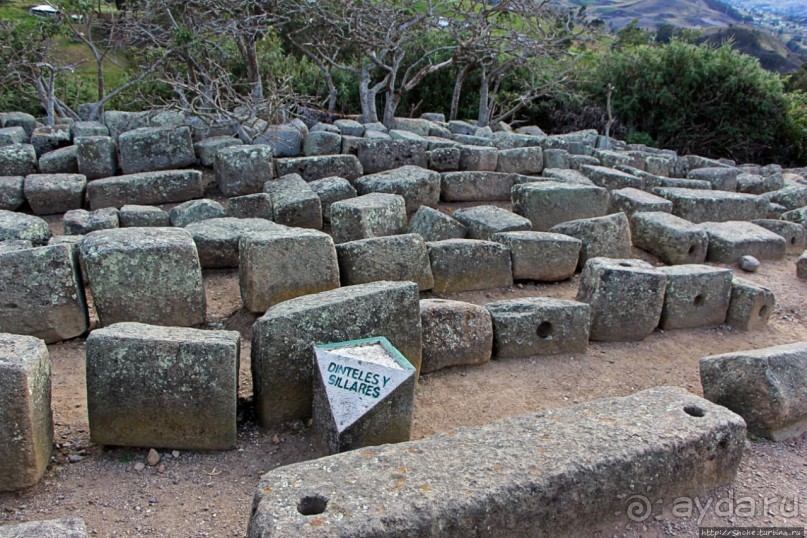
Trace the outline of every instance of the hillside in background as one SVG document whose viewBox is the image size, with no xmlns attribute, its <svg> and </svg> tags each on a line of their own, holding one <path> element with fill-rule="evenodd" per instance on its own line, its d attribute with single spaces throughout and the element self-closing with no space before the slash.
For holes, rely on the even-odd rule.
<svg viewBox="0 0 807 538">
<path fill-rule="evenodd" d="M 704 28 L 716 26 L 726 26 L 743 22 L 742 16 L 726 4 L 713 0 L 604 0 L 600 1 L 588 0 L 552 0 L 557 4 L 572 7 L 580 7 L 585 6 L 590 17 L 602 19 L 608 27 L 618 30 L 637 18 L 641 27 L 650 28 L 666 23 L 681 28 Z"/>
<path fill-rule="evenodd" d="M 804 0 L 728 0 L 731 4 L 746 10 L 757 10 L 771 13 L 775 13 L 786 16 L 807 18 L 807 2 Z"/>
<path fill-rule="evenodd" d="M 707 42 L 715 45 L 719 45 L 728 40 L 732 40 L 734 49 L 758 58 L 763 68 L 767 70 L 782 73 L 788 73 L 798 70 L 805 61 L 792 51 L 773 35 L 763 30 L 746 26 L 720 27 L 704 30 L 704 37 L 698 42 Z"/>
</svg>

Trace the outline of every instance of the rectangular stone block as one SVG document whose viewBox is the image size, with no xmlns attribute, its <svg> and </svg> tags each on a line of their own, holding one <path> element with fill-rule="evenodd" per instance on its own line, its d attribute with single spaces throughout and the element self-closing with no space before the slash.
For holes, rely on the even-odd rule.
<svg viewBox="0 0 807 538">
<path fill-rule="evenodd" d="M 552 227 L 549 232 L 567 235 L 581 240 L 582 244 L 578 260 L 577 270 L 582 270 L 588 260 L 596 257 L 617 258 L 628 258 L 632 257 L 631 246 L 630 226 L 626 215 L 622 212 L 600 217 L 575 220 L 561 223 Z"/>
<path fill-rule="evenodd" d="M 466 239 L 451 239 L 427 243 L 434 282 L 433 290 L 438 293 L 476 290 L 511 286 L 513 282 L 512 269 L 509 250 L 502 244 L 490 241 Z"/>
<path fill-rule="evenodd" d="M 596 185 L 611 190 L 615 190 L 629 188 L 642 189 L 644 186 L 644 182 L 641 178 L 604 166 L 581 165 L 580 171 L 590 179 Z"/>
<path fill-rule="evenodd" d="M 78 209 L 82 207 L 87 180 L 85 176 L 78 174 L 31 174 L 25 177 L 24 188 L 24 194 L 34 214 L 39 215 L 62 213 L 72 209 Z"/>
<path fill-rule="evenodd" d="M 420 312 L 423 342 L 422 373 L 429 373 L 453 366 L 482 364 L 490 361 L 492 355 L 493 331 L 490 313 L 484 307 L 464 302 L 440 299 L 425 299 L 420 301 Z"/>
<path fill-rule="evenodd" d="M 0 178 L 0 210 L 11 211 L 15 211 L 25 202 L 24 193 L 24 176 L 5 176 Z"/>
<path fill-rule="evenodd" d="M 170 218 L 168 213 L 158 207 L 138 205 L 124 205 L 118 212 L 120 227 L 166 227 L 170 226 Z"/>
<path fill-rule="evenodd" d="M 516 185 L 512 190 L 513 212 L 528 219 L 532 222 L 532 229 L 536 231 L 547 231 L 552 227 L 562 222 L 573 220 L 603 216 L 607 213 L 609 202 L 609 192 L 605 189 L 600 187 L 550 181 Z"/>
<path fill-rule="evenodd" d="M 398 168 L 365 176 L 355 182 L 356 189 L 359 195 L 374 193 L 385 193 L 401 195 L 405 201 L 407 213 L 414 213 L 420 206 L 437 207 L 440 196 L 441 175 L 437 172 L 414 166 L 409 165 Z"/>
<path fill-rule="evenodd" d="M 663 212 L 643 212 L 634 214 L 631 218 L 631 225 L 632 241 L 635 246 L 653 254 L 668 264 L 696 264 L 705 262 L 708 246 L 708 235 L 701 227 L 679 217 Z"/>
<path fill-rule="evenodd" d="M 117 149 L 115 142 L 110 136 L 83 136 L 75 139 L 76 156 L 78 172 L 86 176 L 88 180 L 94 180 L 114 176 L 118 168 Z"/>
<path fill-rule="evenodd" d="M 730 484 L 737 473 L 745 442 L 744 420 L 726 409 L 674 387 L 659 387 L 622 398 L 602 399 L 564 409 L 548 410 L 505 419 L 479 427 L 456 428 L 450 432 L 416 441 L 354 451 L 328 458 L 279 467 L 265 474 L 257 486 L 247 537 L 257 538 L 281 535 L 308 537 L 327 535 L 361 537 L 392 536 L 439 536 L 449 538 L 508 536 L 587 536 L 626 511 L 626 498 L 642 483 L 642 492 L 669 505 L 680 496 L 694 497 L 720 485 Z"/>
<path fill-rule="evenodd" d="M 13 144 L 8 146 L 0 147 L 0 176 L 24 176 L 37 173 L 37 156 L 34 147 L 30 144 Z"/>
<path fill-rule="evenodd" d="M 521 231 L 496 233 L 491 236 L 491 240 L 505 245 L 510 251 L 514 280 L 532 280 L 550 282 L 565 280 L 573 276 L 578 263 L 579 255 L 582 245 L 582 240 L 566 235 L 543 232 Z"/>
<path fill-rule="evenodd" d="M 45 473 L 51 455 L 53 442 L 53 427 L 51 407 L 51 367 L 48 349 L 43 341 L 37 338 L 14 334 L 0 333 L 0 462 L 0 491 L 14 491 L 35 485 Z"/>
<path fill-rule="evenodd" d="M 501 150 L 498 153 L 497 167 L 495 171 L 506 173 L 514 173 L 531 175 L 536 174 L 540 174 L 544 168 L 543 155 L 542 149 L 536 145 L 532 147 L 523 147 Z"/>
<path fill-rule="evenodd" d="M 6 210 L 0 210 L 0 241 L 20 240 L 24 241 L 28 241 L 35 245 L 45 245 L 51 237 L 51 230 L 47 222 L 43 219 L 39 217 Z"/>
<path fill-rule="evenodd" d="M 39 160 L 39 171 L 43 174 L 75 174 L 79 173 L 77 161 L 77 150 L 75 145 L 72 145 L 49 152 L 41 156 Z"/>
<path fill-rule="evenodd" d="M 422 237 L 417 234 L 402 234 L 400 235 L 363 239 L 339 244 L 336 248 L 339 261 L 339 272 L 342 284 L 346 286 L 379 281 L 409 281 L 417 283 L 421 291 L 431 289 L 434 283 L 426 245 Z"/>
<path fill-rule="evenodd" d="M 312 415 L 313 359 L 313 345 L 381 336 L 386 337 L 416 369 L 420 368 L 422 347 L 417 285 L 409 282 L 376 282 L 342 288 L 296 298 L 273 306 L 254 324 L 251 349 L 254 399 L 259 423 L 264 426 L 276 425 L 291 420 L 308 418 Z"/>
<path fill-rule="evenodd" d="M 121 168 L 124 174 L 133 174 L 152 171 L 178 169 L 193 165 L 196 161 L 189 127 L 143 127 L 122 133 L 118 137 L 118 145 Z"/>
<path fill-rule="evenodd" d="M 761 259 L 780 259 L 785 256 L 787 245 L 785 239 L 779 235 L 766 229 L 749 222 L 731 221 L 727 222 L 709 222 L 702 225 L 709 238 L 707 257 L 708 261 L 720 263 L 733 263 L 746 254 Z"/>
<path fill-rule="evenodd" d="M 671 213 L 673 205 L 670 201 L 635 188 L 626 188 L 612 191 L 611 196 L 609 210 L 610 213 L 624 212 L 629 219 L 636 213 L 641 212 L 656 212 Z"/>
<path fill-rule="evenodd" d="M 735 277 L 732 282 L 731 298 L 726 319 L 726 323 L 738 329 L 746 331 L 754 330 L 764 327 L 768 322 L 775 306 L 775 296 L 770 289 L 740 278 Z"/>
<path fill-rule="evenodd" d="M 807 228 L 798 223 L 773 219 L 759 219 L 751 222 L 781 236 L 785 239 L 788 252 L 802 252 L 807 246 Z"/>
<path fill-rule="evenodd" d="M 326 177 L 338 176 L 353 182 L 365 173 L 358 158 L 353 155 L 323 155 L 317 156 L 278 159 L 275 161 L 276 175 L 280 177 L 291 174 L 298 174 L 306 181 L 312 181 L 322 179 Z"/>
<path fill-rule="evenodd" d="M 731 296 L 732 280 L 732 270 L 702 265 L 678 265 L 671 267 L 660 267 L 656 269 L 667 276 L 667 282 L 662 313 L 659 327 L 665 330 L 693 328 L 724 324 Z"/>
<path fill-rule="evenodd" d="M 107 207 L 121 207 L 128 204 L 141 205 L 153 205 L 182 202 L 202 197 L 204 193 L 202 181 L 202 173 L 195 170 L 168 170 L 166 171 L 150 172 L 112 177 L 89 182 L 87 189 L 87 196 L 91 209 L 97 209 Z"/>
<path fill-rule="evenodd" d="M 371 174 L 408 165 L 412 165 L 427 168 L 426 148 L 418 142 L 406 140 L 376 139 L 371 138 L 360 141 L 358 147 L 358 158 L 361 164 L 364 174 Z"/>
<path fill-rule="evenodd" d="M 238 332 L 155 326 L 138 323 L 117 323 L 108 327 L 94 330 L 86 340 L 87 400 L 91 439 L 93 443 L 107 445 L 202 450 L 224 450 L 234 448 L 237 441 L 237 408 L 240 337 Z"/>
<path fill-rule="evenodd" d="M 408 233 L 415 233 L 421 235 L 425 241 L 438 241 L 448 239 L 466 238 L 467 230 L 465 226 L 446 214 L 434 209 L 425 206 L 421 206 L 409 221 L 407 228 Z"/>
<path fill-rule="evenodd" d="M 687 179 L 692 179 L 708 181 L 711 185 L 712 189 L 731 192 L 737 192 L 737 178 L 740 172 L 738 168 L 722 167 L 704 167 L 702 168 L 690 169 L 687 174 Z"/>
<path fill-rule="evenodd" d="M 284 230 L 285 227 L 265 219 L 224 217 L 207 219 L 189 224 L 185 228 L 192 236 L 199 254 L 200 263 L 203 268 L 226 268 L 239 266 L 239 243 L 241 238 L 245 233 L 267 231 Z"/>
<path fill-rule="evenodd" d="M 218 150 L 215 156 L 214 165 L 216 181 L 220 191 L 227 197 L 233 197 L 263 192 L 263 184 L 274 177 L 273 156 L 271 147 L 264 145 L 229 145 Z"/>
<path fill-rule="evenodd" d="M 504 209 L 495 206 L 484 205 L 459 209 L 453 213 L 452 217 L 465 226 L 467 230 L 467 237 L 471 239 L 490 240 L 492 235 L 500 232 L 517 231 L 527 231 L 531 229 L 531 224 L 529 220 Z"/>
<path fill-rule="evenodd" d="M 406 226 L 406 207 L 404 197 L 395 194 L 371 193 L 356 197 L 336 202 L 331 205 L 331 228 L 334 241 L 338 243 L 373 237 L 379 237 L 404 233 Z"/>
<path fill-rule="evenodd" d="M 514 178 L 513 174 L 479 171 L 461 171 L 459 172 L 447 172 L 442 174 L 441 183 L 441 200 L 448 202 L 477 201 L 509 201 L 511 190 L 514 184 Z"/>
<path fill-rule="evenodd" d="M 7 524 L 0 527 L 0 538 L 87 538 L 87 532 L 84 520 L 78 517 L 68 517 L 52 520 L 33 521 L 21 523 Z"/>
<path fill-rule="evenodd" d="M 354 198 L 358 195 L 356 190 L 347 179 L 335 176 L 309 182 L 309 185 L 320 199 L 322 209 L 323 219 L 325 223 L 330 223 L 330 207 L 332 203 L 343 200 Z"/>
<path fill-rule="evenodd" d="M 323 223 L 321 202 L 319 198 L 306 181 L 296 174 L 284 175 L 277 180 L 267 181 L 264 185 L 264 191 L 270 195 L 274 221 L 282 225 L 320 230 Z"/>
<path fill-rule="evenodd" d="M 694 223 L 736 221 L 750 221 L 756 219 L 766 218 L 768 210 L 768 202 L 763 198 L 754 195 L 723 191 L 676 188 L 662 188 L 654 189 L 654 193 L 673 202 L 672 214 Z"/>
</svg>

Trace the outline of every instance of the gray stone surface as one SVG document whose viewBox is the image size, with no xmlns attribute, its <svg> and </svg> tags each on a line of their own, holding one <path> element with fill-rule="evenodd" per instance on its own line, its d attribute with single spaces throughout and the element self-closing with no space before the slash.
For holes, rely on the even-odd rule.
<svg viewBox="0 0 807 538">
<path fill-rule="evenodd" d="M 799 257 L 796 263 L 796 270 L 797 278 L 802 279 L 807 279 L 807 250 L 805 250 Z"/>
<path fill-rule="evenodd" d="M 401 234 L 406 228 L 406 210 L 404 198 L 400 195 L 380 193 L 371 193 L 354 198 L 336 202 L 331 205 L 331 219 L 332 235 L 336 244 L 366 238 Z"/>
<path fill-rule="evenodd" d="M 339 273 L 342 285 L 346 286 L 379 281 L 409 281 L 417 283 L 421 291 L 432 289 L 434 282 L 428 254 L 423 238 L 417 234 L 402 234 L 393 236 L 370 238 L 342 243 L 336 246 L 339 263 Z"/>
<path fill-rule="evenodd" d="M 705 398 L 738 414 L 746 421 L 748 432 L 754 435 L 780 441 L 797 437 L 807 431 L 807 393 L 804 389 L 807 384 L 807 341 L 791 344 L 704 357 L 700 361 L 700 373 Z"/>
<path fill-rule="evenodd" d="M 500 232 L 521 231 L 531 231 L 531 222 L 525 218 L 500 207 L 489 205 L 482 205 L 473 207 L 457 209 L 453 214 L 453 218 L 465 226 L 467 230 L 467 238 L 472 239 L 490 240 L 492 235 Z"/>
<path fill-rule="evenodd" d="M 558 224 L 551 228 L 550 232 L 567 235 L 581 240 L 582 244 L 578 259 L 577 270 L 582 270 L 588 260 L 596 257 L 617 258 L 631 258 L 631 243 L 630 224 L 624 213 L 616 213 L 607 216 L 575 220 Z"/>
<path fill-rule="evenodd" d="M 766 177 L 759 175 L 746 173 L 742 173 L 737 176 L 737 192 L 759 195 L 771 191 L 776 191 L 784 187 L 784 178 L 782 174 L 778 173 Z"/>
<path fill-rule="evenodd" d="M 743 279 L 735 277 L 732 282 L 731 297 L 726 319 L 726 323 L 738 329 L 746 331 L 759 329 L 767 325 L 775 305 L 775 297 L 772 291 L 765 287 Z"/>
<path fill-rule="evenodd" d="M 87 196 L 91 209 L 97 209 L 105 207 L 121 207 L 128 204 L 141 205 L 151 205 L 181 202 L 202 197 L 204 193 L 201 172 L 194 170 L 170 170 L 166 171 L 149 172 L 111 177 L 89 182 L 87 189 Z"/>
<path fill-rule="evenodd" d="M 428 167 L 432 170 L 440 172 L 459 171 L 460 151 L 457 147 L 438 147 L 427 152 L 428 162 Z"/>
<path fill-rule="evenodd" d="M 91 442 L 104 445 L 202 450 L 224 450 L 234 448 L 237 441 L 237 408 L 240 335 L 237 331 L 204 330 L 176 327 L 163 327 L 138 323 L 117 323 L 108 327 L 94 330 L 86 340 L 87 402 Z"/>
<path fill-rule="evenodd" d="M 408 233 L 415 233 L 421 235 L 425 241 L 439 241 L 447 239 L 458 239 L 465 238 L 467 234 L 467 229 L 460 223 L 451 217 L 435 209 L 425 206 L 421 206 L 409 221 L 407 229 Z"/>
<path fill-rule="evenodd" d="M 109 136 L 109 130 L 107 126 L 98 121 L 77 121 L 70 124 L 69 128 L 71 137 L 75 141 L 76 138 L 90 136 Z"/>
<path fill-rule="evenodd" d="M 708 247 L 708 235 L 701 227 L 679 217 L 661 212 L 644 212 L 634 214 L 631 219 L 632 242 L 635 246 L 653 254 L 668 264 L 692 264 L 703 263 L 706 258 Z"/>
<path fill-rule="evenodd" d="M 47 153 L 70 145 L 71 141 L 69 126 L 62 124 L 58 124 L 51 126 L 43 126 L 35 128 L 31 136 L 30 143 L 33 145 L 37 156 L 40 157 Z"/>
<path fill-rule="evenodd" d="M 108 111 L 104 111 L 104 123 L 108 127 L 110 136 L 116 141 L 122 133 L 145 127 L 156 127 L 177 128 L 183 126 L 186 118 L 183 113 L 169 110 L 159 110 L 142 112 Z"/>
<path fill-rule="evenodd" d="M 731 296 L 732 278 L 732 270 L 702 265 L 691 264 L 656 268 L 668 277 L 662 313 L 659 327 L 665 330 L 693 328 L 722 324 L 725 320 Z"/>
<path fill-rule="evenodd" d="M 761 264 L 759 260 L 753 256 L 745 255 L 739 258 L 738 265 L 743 271 L 750 272 L 756 272 L 759 268 Z"/>
<path fill-rule="evenodd" d="M 441 299 L 425 299 L 420 301 L 420 312 L 423 344 L 421 373 L 431 373 L 447 367 L 484 364 L 490 360 L 492 355 L 493 331 L 491 316 L 485 307 L 465 302 Z"/>
<path fill-rule="evenodd" d="M 775 191 L 764 194 L 763 197 L 770 202 L 778 204 L 784 207 L 788 210 L 793 210 L 802 207 L 807 206 L 807 186 L 795 185 L 791 185 Z"/>
<path fill-rule="evenodd" d="M 257 136 L 253 143 L 258 144 L 264 144 L 271 147 L 276 157 L 295 157 L 301 155 L 304 134 L 301 130 L 294 126 L 287 124 L 283 125 L 274 125 L 270 126 Z"/>
<path fill-rule="evenodd" d="M 598 400 L 568 408 L 543 411 L 505 419 L 479 427 L 468 427 L 416 441 L 354 451 L 329 458 L 280 467 L 264 475 L 257 487 L 247 536 L 253 538 L 276 536 L 439 536 L 449 538 L 509 536 L 586 536 L 625 512 L 626 497 L 639 485 L 668 504 L 682 495 L 692 497 L 734 480 L 746 441 L 743 419 L 731 412 L 678 388 L 658 387 L 626 397 Z M 591 502 L 581 511 L 581 498 Z"/>
<path fill-rule="evenodd" d="M 216 151 L 214 163 L 216 182 L 220 190 L 225 196 L 230 197 L 259 193 L 263 191 L 263 184 L 272 179 L 274 174 L 272 149 L 265 145 L 230 145 Z"/>
<path fill-rule="evenodd" d="M 343 135 L 359 137 L 363 136 L 365 131 L 365 126 L 355 120 L 347 119 L 342 119 L 334 121 L 333 125 L 336 126 Z"/>
<path fill-rule="evenodd" d="M 37 156 L 33 146 L 29 144 L 15 144 L 7 146 L 0 147 L 0 176 L 15 176 L 20 175 L 24 176 L 37 173 Z"/>
<path fill-rule="evenodd" d="M 0 128 L 0 147 L 9 145 L 26 143 L 30 140 L 29 136 L 21 126 Z"/>
<path fill-rule="evenodd" d="M 78 209 L 67 211 L 63 217 L 63 227 L 65 235 L 82 235 L 99 230 L 117 228 L 119 227 L 119 211 L 114 208 L 105 208 L 90 212 L 82 209 Z"/>
<path fill-rule="evenodd" d="M 185 228 L 192 236 L 198 252 L 200 263 L 203 268 L 218 268 L 239 267 L 239 243 L 242 236 L 248 232 L 284 230 L 284 227 L 266 219 L 225 217 L 227 218 L 212 218 L 188 224 Z"/>
<path fill-rule="evenodd" d="M 781 219 L 787 221 L 802 224 L 807 230 L 807 206 L 804 207 L 788 211 L 781 214 Z"/>
<path fill-rule="evenodd" d="M 416 369 L 420 368 L 422 347 L 417 285 L 409 282 L 376 282 L 367 284 L 346 287 L 289 300 L 270 308 L 253 326 L 251 351 L 254 399 L 259 423 L 264 426 L 276 425 L 291 420 L 309 418 L 312 412 L 313 345 L 380 336 L 386 337 Z"/>
<path fill-rule="evenodd" d="M 441 200 L 448 202 L 477 201 L 509 201 L 511 190 L 514 184 L 514 175 L 495 172 L 475 171 L 443 172 L 441 179 Z"/>
<path fill-rule="evenodd" d="M 340 283 L 337 255 L 332 238 L 323 232 L 298 228 L 276 227 L 278 229 L 243 233 L 239 245 L 239 281 L 241 297 L 247 309 L 255 313 L 264 313 L 273 305 L 304 295 L 317 293 L 338 288 Z"/>
<path fill-rule="evenodd" d="M 529 175 L 541 173 L 544 167 L 543 152 L 541 148 L 537 146 L 528 147 L 499 150 L 496 170 L 499 172 L 525 174 Z"/>
<path fill-rule="evenodd" d="M 189 127 L 145 127 L 122 133 L 118 138 L 120 165 L 124 174 L 132 174 L 152 171 L 177 169 L 187 167 L 196 163 L 190 131 Z"/>
<path fill-rule="evenodd" d="M 60 519 L 24 522 L 22 523 L 6 524 L 0 527 L 0 538 L 86 538 L 88 537 L 84 520 L 78 517 L 65 517 Z"/>
<path fill-rule="evenodd" d="M 494 147 L 470 145 L 459 145 L 460 155 L 459 171 L 488 171 L 493 172 L 497 170 L 498 150 Z"/>
<path fill-rule="evenodd" d="M 41 156 L 39 160 L 39 169 L 41 174 L 75 174 L 79 173 L 77 158 L 77 150 L 76 146 L 72 145 L 52 151 Z"/>
<path fill-rule="evenodd" d="M 167 212 L 158 207 L 138 205 L 124 205 L 118 212 L 120 227 L 165 227 L 170 226 L 170 218 Z"/>
<path fill-rule="evenodd" d="M 594 185 L 594 183 L 588 178 L 577 170 L 573 170 L 553 168 L 548 168 L 543 171 L 542 176 L 561 183 L 572 183 L 588 185 Z"/>
<path fill-rule="evenodd" d="M 76 155 L 78 171 L 90 180 L 99 179 L 114 176 L 118 167 L 117 148 L 113 138 L 105 136 L 94 136 L 90 137 L 79 137 L 75 139 Z"/>
<path fill-rule="evenodd" d="M 32 115 L 21 112 L 2 112 L 0 115 L 0 126 L 5 128 L 18 126 L 23 128 L 25 131 L 27 136 L 30 137 L 33 131 L 36 127 L 37 121 Z"/>
<path fill-rule="evenodd" d="M 361 195 L 377 192 L 400 195 L 404 198 L 407 213 L 414 213 L 420 206 L 436 207 L 439 201 L 441 186 L 441 175 L 437 172 L 414 166 L 408 165 L 402 167 L 365 176 L 355 181 L 356 191 Z"/>
<path fill-rule="evenodd" d="M 687 175 L 687 179 L 693 179 L 709 181 L 713 189 L 717 190 L 733 192 L 737 191 L 737 178 L 740 172 L 740 169 L 721 167 L 706 167 L 704 168 L 690 169 Z"/>
<path fill-rule="evenodd" d="M 582 240 L 567 235 L 543 232 L 523 231 L 495 233 L 490 239 L 506 246 L 510 252 L 514 280 L 532 280 L 550 282 L 565 280 L 573 276 L 578 263 L 579 254 L 582 246 Z"/>
<path fill-rule="evenodd" d="M 656 212 L 671 213 L 673 205 L 670 201 L 638 189 L 629 188 L 611 191 L 609 213 L 624 212 L 629 219 L 636 213 L 641 212 Z"/>
<path fill-rule="evenodd" d="M 225 148 L 235 146 L 241 146 L 245 142 L 231 136 L 214 136 L 200 141 L 194 144 L 194 152 L 200 164 L 206 167 L 214 167 L 217 155 L 219 151 Z"/>
<path fill-rule="evenodd" d="M 546 231 L 557 224 L 568 221 L 602 216 L 607 213 L 609 202 L 609 192 L 605 189 L 600 187 L 550 181 L 519 184 L 512 189 L 512 203 L 514 212 L 530 220 L 535 231 Z"/>
<path fill-rule="evenodd" d="M 567 169 L 571 167 L 570 156 L 568 151 L 564 149 L 552 148 L 547 148 L 543 150 L 544 168 L 563 169 Z"/>
<path fill-rule="evenodd" d="M 673 214 L 694 223 L 736 221 L 748 221 L 767 217 L 768 203 L 764 198 L 753 195 L 714 190 L 685 189 L 681 188 L 662 188 L 654 189 L 654 193 L 673 202 Z"/>
<path fill-rule="evenodd" d="M 310 132 L 304 137 L 303 144 L 303 154 L 307 156 L 313 156 L 337 154 L 341 153 L 342 137 L 339 133 L 328 132 L 323 130 Z"/>
<path fill-rule="evenodd" d="M 404 140 L 365 139 L 359 142 L 358 151 L 358 158 L 365 174 L 371 174 L 408 165 L 418 166 L 423 168 L 427 168 L 427 159 L 425 147 L 417 142 Z"/>
<path fill-rule="evenodd" d="M 122 228 L 92 232 L 87 235 L 80 248 L 81 255 L 98 315 L 102 326 L 124 321 L 131 321 L 168 326 L 191 326 L 205 322 L 205 294 L 197 249 L 190 234 L 185 230 L 174 228 Z"/>
<path fill-rule="evenodd" d="M 3 471 L 0 475 L 0 491 L 14 491 L 35 485 L 45 473 L 51 455 L 53 440 L 53 428 L 51 406 L 51 368 L 48 350 L 43 341 L 34 337 L 0 332 L 0 459 Z M 0 527 L 0 537 L 3 533 L 4 527 Z"/>
<path fill-rule="evenodd" d="M 494 338 L 493 353 L 496 358 L 521 358 L 538 355 L 548 355 L 564 353 L 574 354 L 586 352 L 589 338 L 590 306 L 580 302 L 542 297 L 533 297 L 498 301 L 484 305 L 492 316 Z"/>
<path fill-rule="evenodd" d="M 662 311 L 666 286 L 666 275 L 656 270 L 648 262 L 632 259 L 623 259 L 595 258 L 588 261 L 581 275 L 581 279 L 577 294 L 577 301 L 588 303 L 591 307 L 590 339 L 594 341 L 639 341 L 649 336 L 658 325 Z"/>
<path fill-rule="evenodd" d="M 51 236 L 51 232 L 50 228 L 45 220 L 39 217 L 5 210 L 0 210 L 0 241 L 19 240 L 29 241 L 35 245 L 43 245 L 47 243 Z"/>
<path fill-rule="evenodd" d="M 227 214 L 223 206 L 218 201 L 207 199 L 193 200 L 182 203 L 170 209 L 168 213 L 171 225 L 177 227 L 184 227 L 192 223 L 212 219 L 225 218 Z"/>
<path fill-rule="evenodd" d="M 450 239 L 427 243 L 434 282 L 433 290 L 439 293 L 477 290 L 511 286 L 513 282 L 512 269 L 509 250 L 503 245 L 497 242 L 467 239 Z"/>
<path fill-rule="evenodd" d="M 782 259 L 786 253 L 787 244 L 784 238 L 773 232 L 749 222 L 730 221 L 728 222 L 708 222 L 701 225 L 708 235 L 709 241 L 707 256 L 708 261 L 720 263 L 734 263 L 741 257 L 745 255 L 751 255 L 759 259 Z"/>
<path fill-rule="evenodd" d="M 297 174 L 307 181 L 312 181 L 333 176 L 342 177 L 352 182 L 366 173 L 363 169 L 357 157 L 353 155 L 343 155 L 330 155 L 277 159 L 275 163 L 276 176 L 280 177 L 291 174 Z"/>
<path fill-rule="evenodd" d="M 230 198 L 227 203 L 227 209 L 230 216 L 237 218 L 257 218 L 269 220 L 274 220 L 274 214 L 271 195 L 264 192 Z"/>
<path fill-rule="evenodd" d="M 772 219 L 759 219 L 751 222 L 781 236 L 785 239 L 789 251 L 799 252 L 807 248 L 807 228 L 797 223 L 787 221 Z"/>
<path fill-rule="evenodd" d="M 323 222 L 330 223 L 330 207 L 332 203 L 343 200 L 357 197 L 357 191 L 347 179 L 335 176 L 309 182 L 309 185 L 320 199 L 322 210 Z"/>
<path fill-rule="evenodd" d="M 582 165 L 580 171 L 587 176 L 596 185 L 611 190 L 615 190 L 629 188 L 642 189 L 644 186 L 644 181 L 640 178 L 624 172 L 603 166 L 598 166 Z"/>
<path fill-rule="evenodd" d="M 87 181 L 85 176 L 78 174 L 32 174 L 25 177 L 24 194 L 34 214 L 41 215 L 63 213 L 71 209 L 77 209 L 82 207 Z"/>
<path fill-rule="evenodd" d="M 4 176 L 0 178 L 0 210 L 13 211 L 17 210 L 25 201 L 24 194 L 24 176 Z"/>
<path fill-rule="evenodd" d="M 321 201 L 307 182 L 299 174 L 290 174 L 271 181 L 267 181 L 264 185 L 264 191 L 269 194 L 272 202 L 273 218 L 277 223 L 290 226 L 320 230 L 323 224 Z"/>
</svg>

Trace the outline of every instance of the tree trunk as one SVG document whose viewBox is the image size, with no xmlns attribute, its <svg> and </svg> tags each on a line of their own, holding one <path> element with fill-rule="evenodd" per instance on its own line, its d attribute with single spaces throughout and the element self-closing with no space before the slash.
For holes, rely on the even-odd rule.
<svg viewBox="0 0 807 538">
<path fill-rule="evenodd" d="M 483 127 L 487 125 L 489 121 L 490 112 L 489 107 L 489 97 L 490 81 L 488 77 L 486 69 L 483 66 L 481 75 L 480 86 L 479 105 L 477 123 L 478 126 Z"/>
<path fill-rule="evenodd" d="M 361 119 L 363 123 L 373 123 L 378 121 L 376 101 L 376 97 L 378 89 L 370 87 L 371 80 L 369 67 L 366 65 L 362 67 L 360 75 L 359 88 L 361 108 Z"/>
<path fill-rule="evenodd" d="M 247 36 L 242 36 L 241 41 L 241 52 L 244 57 L 247 70 L 248 81 L 251 88 L 251 96 L 253 100 L 258 101 L 263 100 L 264 96 L 263 86 L 258 59 L 257 46 L 254 38 Z"/>
<path fill-rule="evenodd" d="M 457 119 L 459 103 L 461 96 L 462 88 L 464 81 L 471 69 L 471 64 L 465 64 L 457 76 L 453 90 L 449 120 L 453 121 Z"/>
</svg>

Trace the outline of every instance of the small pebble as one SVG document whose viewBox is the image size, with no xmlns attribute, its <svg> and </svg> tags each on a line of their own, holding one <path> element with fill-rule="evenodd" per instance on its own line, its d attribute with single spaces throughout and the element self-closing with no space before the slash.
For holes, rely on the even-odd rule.
<svg viewBox="0 0 807 538">
<path fill-rule="evenodd" d="M 136 464 L 135 462 L 134 469 L 135 471 L 140 472 L 144 470 L 145 468 L 145 464 L 142 462 L 137 462 Z"/>
<path fill-rule="evenodd" d="M 179 458 L 180 454 L 181 453 L 177 450 L 173 450 L 172 453 L 171 452 L 173 458 Z"/>
<path fill-rule="evenodd" d="M 78 455 L 69 455 L 67 460 L 71 463 L 77 463 L 83 460 L 84 459 L 82 456 Z"/>
<path fill-rule="evenodd" d="M 760 263 L 758 259 L 754 257 L 749 255 L 745 255 L 740 258 L 739 263 L 739 267 L 743 270 L 747 272 L 756 272 L 760 266 Z"/>
<path fill-rule="evenodd" d="M 149 466 L 156 466 L 160 461 L 160 456 L 158 452 L 154 449 L 150 449 L 147 458 L 147 462 Z"/>
</svg>

